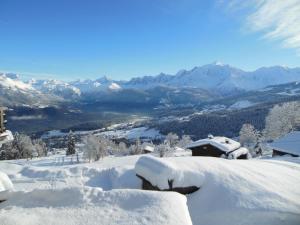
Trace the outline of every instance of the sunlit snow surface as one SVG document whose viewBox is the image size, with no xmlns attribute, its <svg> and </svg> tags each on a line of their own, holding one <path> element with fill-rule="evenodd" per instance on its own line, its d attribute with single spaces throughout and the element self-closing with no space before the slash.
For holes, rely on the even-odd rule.
<svg viewBox="0 0 300 225">
<path fill-rule="evenodd" d="M 62 224 L 66 225 L 81 224 L 186 224 L 210 225 L 227 224 L 233 225 L 244 224 L 299 224 L 300 218 L 300 170 L 299 159 L 295 158 L 285 157 L 266 160 L 229 160 L 206 157 L 174 157 L 159 159 L 157 157 L 158 162 L 149 164 L 148 169 L 152 168 L 158 173 L 150 173 L 149 180 L 155 182 L 156 176 L 162 180 L 168 178 L 179 179 L 178 185 L 186 184 L 191 185 L 195 182 L 201 189 L 186 197 L 177 193 L 144 191 L 140 190 L 141 182 L 136 176 L 135 165 L 141 156 L 107 157 L 97 162 L 90 163 L 76 162 L 76 157 L 65 157 L 61 154 L 40 159 L 4 161 L 0 161 L 0 170 L 8 175 L 14 185 L 15 191 L 8 194 L 8 200 L 0 204 L 0 217 L 1 225 L 24 224 Z M 166 173 L 164 168 L 170 172 Z"/>
</svg>

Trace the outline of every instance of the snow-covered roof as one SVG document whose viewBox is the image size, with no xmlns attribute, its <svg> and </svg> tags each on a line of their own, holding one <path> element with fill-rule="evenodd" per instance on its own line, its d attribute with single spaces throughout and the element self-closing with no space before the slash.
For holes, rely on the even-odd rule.
<svg viewBox="0 0 300 225">
<path fill-rule="evenodd" d="M 294 154 L 300 156 L 300 131 L 295 131 L 288 134 L 283 137 L 276 140 L 272 143 L 270 145 L 273 149 L 284 152 Z"/>
<path fill-rule="evenodd" d="M 249 150 L 247 148 L 243 147 L 242 147 L 238 149 L 229 153 L 228 158 L 229 159 L 237 159 L 239 157 L 243 155 L 247 155 L 247 157 L 250 157 Z"/>
<path fill-rule="evenodd" d="M 152 152 L 154 151 L 154 147 L 150 146 L 151 145 L 147 145 L 142 148 L 147 151 Z"/>
<path fill-rule="evenodd" d="M 226 153 L 233 151 L 237 149 L 241 146 L 239 142 L 233 140 L 226 137 L 210 137 L 208 138 L 199 140 L 192 143 L 187 146 L 189 149 L 200 146 L 209 144 L 225 152 Z"/>
<path fill-rule="evenodd" d="M 1 133 L 0 134 L 0 146 L 1 148 L 2 144 L 4 144 L 8 142 L 13 141 L 13 139 L 14 139 L 12 134 L 11 131 L 7 130 L 5 132 Z"/>
<path fill-rule="evenodd" d="M 135 166 L 135 173 L 141 176 L 152 183 L 152 185 L 157 186 L 161 189 L 168 189 L 169 185 L 168 181 L 173 179 L 173 187 L 182 187 L 195 186 L 200 187 L 202 186 L 203 178 L 202 174 L 195 173 L 191 170 L 185 170 L 181 167 L 178 167 L 176 164 L 163 159 L 152 156 L 141 156 Z"/>
</svg>

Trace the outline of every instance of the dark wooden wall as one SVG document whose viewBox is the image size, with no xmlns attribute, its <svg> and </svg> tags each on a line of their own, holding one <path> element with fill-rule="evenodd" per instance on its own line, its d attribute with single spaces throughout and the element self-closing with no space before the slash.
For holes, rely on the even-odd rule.
<svg viewBox="0 0 300 225">
<path fill-rule="evenodd" d="M 273 149 L 272 157 L 277 156 L 290 155 L 294 157 L 299 157 L 299 155 L 295 155 L 295 154 L 288 153 Z"/>
<path fill-rule="evenodd" d="M 224 152 L 213 146 L 209 144 L 201 146 L 191 148 L 192 152 L 192 156 L 203 156 L 220 157 L 223 153 L 224 155 Z"/>
</svg>

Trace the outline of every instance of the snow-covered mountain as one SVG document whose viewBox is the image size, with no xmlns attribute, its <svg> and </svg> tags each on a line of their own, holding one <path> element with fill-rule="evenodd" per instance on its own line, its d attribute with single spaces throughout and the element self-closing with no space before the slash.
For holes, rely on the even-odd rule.
<svg viewBox="0 0 300 225">
<path fill-rule="evenodd" d="M 71 100 L 80 98 L 82 95 L 90 99 L 95 98 L 99 98 L 99 94 L 109 95 L 113 93 L 121 92 L 130 89 L 141 90 L 141 91 L 153 89 L 158 87 L 178 89 L 179 90 L 190 88 L 192 90 L 198 89 L 209 92 L 214 95 L 222 96 L 226 96 L 248 91 L 258 90 L 268 86 L 300 81 L 300 68 L 289 68 L 281 66 L 265 67 L 249 72 L 225 64 L 217 63 L 213 63 L 187 70 L 181 70 L 174 75 L 166 74 L 162 73 L 156 76 L 147 76 L 134 78 L 128 81 L 115 81 L 105 76 L 95 80 L 79 80 L 71 82 L 67 82 L 56 80 L 31 80 L 27 82 L 21 81 L 16 74 L 11 73 L 3 74 L 0 73 L 0 98 L 2 98 L 2 102 L 9 101 L 26 102 L 26 99 L 33 99 L 41 95 L 47 95 L 56 98 L 61 98 Z M 20 97 L 23 100 L 19 101 Z"/>
<path fill-rule="evenodd" d="M 81 94 L 81 90 L 75 87 L 68 83 L 61 81 L 53 79 L 45 80 L 35 80 L 33 79 L 28 82 L 28 84 L 29 84 L 34 88 L 44 93 L 45 93 L 58 96 L 65 98 L 75 98 L 80 96 Z"/>
<path fill-rule="evenodd" d="M 37 90 L 30 84 L 22 81 L 18 79 L 18 75 L 10 73 L 8 74 L 0 73 L 0 105 L 6 106 L 19 105 L 33 105 L 38 106 L 52 104 L 55 102 L 62 100 L 56 96 L 43 93 Z"/>
<path fill-rule="evenodd" d="M 113 90 L 117 90 L 121 89 L 119 82 L 114 81 L 111 79 L 105 76 L 95 80 L 85 79 L 87 80 L 79 80 L 71 82 L 69 84 L 77 88 L 83 93 L 88 93 L 102 91 Z"/>
<path fill-rule="evenodd" d="M 214 90 L 221 93 L 231 93 L 240 90 L 246 91 L 259 89 L 271 85 L 275 85 L 297 81 L 300 81 L 300 68 L 294 68 L 294 69 L 281 66 L 265 67 L 249 72 L 227 65 L 219 63 L 215 63 L 197 67 L 190 70 L 182 70 L 174 75 L 160 74 L 156 76 L 146 76 L 132 79 L 122 85 L 125 88 L 141 88 L 145 89 L 157 86 L 186 87 L 200 88 L 208 90 Z"/>
</svg>

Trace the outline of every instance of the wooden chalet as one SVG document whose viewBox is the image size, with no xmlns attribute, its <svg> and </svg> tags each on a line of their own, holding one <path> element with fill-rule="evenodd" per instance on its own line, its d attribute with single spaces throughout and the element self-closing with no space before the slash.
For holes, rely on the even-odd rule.
<svg viewBox="0 0 300 225">
<path fill-rule="evenodd" d="M 192 156 L 199 156 L 220 157 L 224 158 L 241 159 L 246 159 L 249 157 L 249 153 L 247 149 L 246 148 L 242 148 L 240 143 L 229 138 L 225 137 L 215 137 L 209 134 L 208 138 L 199 140 L 192 143 L 187 146 L 186 148 L 191 150 L 192 152 Z"/>
<path fill-rule="evenodd" d="M 299 157 L 300 155 L 300 131 L 294 131 L 276 140 L 272 143 L 270 145 L 273 150 L 272 156 L 274 157 L 277 156 L 289 155 L 295 157 Z"/>
</svg>

